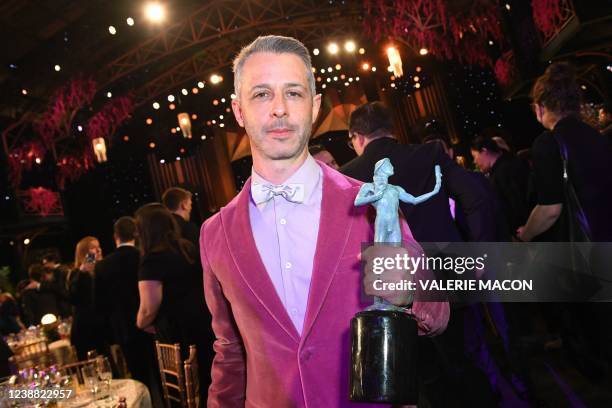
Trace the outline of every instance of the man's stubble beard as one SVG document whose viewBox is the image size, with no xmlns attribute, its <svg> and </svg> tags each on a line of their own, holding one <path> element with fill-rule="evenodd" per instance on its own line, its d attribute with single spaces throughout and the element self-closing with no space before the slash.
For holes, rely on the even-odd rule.
<svg viewBox="0 0 612 408">
<path fill-rule="evenodd" d="M 261 155 L 267 159 L 276 161 L 292 159 L 300 155 L 308 144 L 312 130 L 312 125 L 308 124 L 300 134 L 300 136 L 297 141 L 295 148 L 289 151 L 269 152 L 264 148 L 260 142 L 266 138 L 265 132 L 260 132 L 265 135 L 258 139 L 250 139 L 254 149 L 258 151 Z"/>
</svg>

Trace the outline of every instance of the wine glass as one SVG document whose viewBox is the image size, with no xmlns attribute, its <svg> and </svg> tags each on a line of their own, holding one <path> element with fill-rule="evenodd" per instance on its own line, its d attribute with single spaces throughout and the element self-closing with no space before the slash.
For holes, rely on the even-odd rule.
<svg viewBox="0 0 612 408">
<path fill-rule="evenodd" d="M 83 366 L 82 371 L 84 381 L 86 386 L 88 386 L 92 394 L 94 401 L 96 400 L 96 397 L 99 390 L 99 380 L 97 368 L 96 364 L 88 364 Z"/>
<path fill-rule="evenodd" d="M 103 356 L 101 356 L 96 359 L 96 364 L 98 373 L 100 380 L 106 384 L 107 391 L 109 396 L 110 396 L 111 383 L 112 379 L 112 368 L 108 358 Z"/>
</svg>

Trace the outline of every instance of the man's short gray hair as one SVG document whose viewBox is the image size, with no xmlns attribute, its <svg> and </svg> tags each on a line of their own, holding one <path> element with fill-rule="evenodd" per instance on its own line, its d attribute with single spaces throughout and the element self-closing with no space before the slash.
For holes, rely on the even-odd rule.
<svg viewBox="0 0 612 408">
<path fill-rule="evenodd" d="M 312 97 L 316 94 L 315 83 L 310 55 L 308 49 L 301 42 L 294 38 L 290 37 L 274 35 L 268 35 L 259 37 L 242 49 L 233 62 L 234 81 L 235 93 L 239 98 L 241 83 L 241 75 L 242 69 L 247 59 L 254 54 L 259 53 L 269 53 L 280 54 L 287 53 L 297 55 L 304 63 Z"/>
</svg>

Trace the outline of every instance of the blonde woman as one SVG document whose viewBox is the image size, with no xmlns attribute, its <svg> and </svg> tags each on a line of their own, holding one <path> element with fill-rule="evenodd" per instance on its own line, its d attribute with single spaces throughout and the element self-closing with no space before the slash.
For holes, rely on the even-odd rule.
<svg viewBox="0 0 612 408">
<path fill-rule="evenodd" d="M 92 298 L 93 290 L 93 279 L 95 263 L 102 259 L 102 251 L 98 239 L 89 235 L 81 239 L 76 245 L 74 266 L 68 275 L 67 284 L 69 299 L 73 306 L 73 324 L 71 334 L 71 342 L 75 346 L 79 360 L 87 359 L 87 352 L 93 350 L 103 352 L 106 333 L 103 319 L 94 311 Z"/>
</svg>

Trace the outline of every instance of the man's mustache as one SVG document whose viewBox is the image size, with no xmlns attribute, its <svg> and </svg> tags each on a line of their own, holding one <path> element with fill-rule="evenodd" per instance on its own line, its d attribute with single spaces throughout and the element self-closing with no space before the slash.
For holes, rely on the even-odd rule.
<svg viewBox="0 0 612 408">
<path fill-rule="evenodd" d="M 288 130 L 292 131 L 296 130 L 296 126 L 290 124 L 285 121 L 277 121 L 272 124 L 264 128 L 265 132 L 270 132 L 278 130 Z"/>
</svg>

